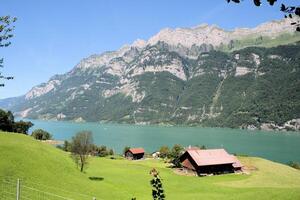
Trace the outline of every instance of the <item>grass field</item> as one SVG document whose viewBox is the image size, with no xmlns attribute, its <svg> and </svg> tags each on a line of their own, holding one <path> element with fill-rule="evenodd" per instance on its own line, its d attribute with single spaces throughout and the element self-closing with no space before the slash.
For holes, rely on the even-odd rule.
<svg viewBox="0 0 300 200">
<path fill-rule="evenodd" d="M 72 199 L 91 199 L 94 195 L 98 200 L 103 199 L 130 199 L 135 196 L 139 200 L 146 199 L 151 199 L 151 188 L 149 182 L 151 178 L 149 171 L 154 167 L 158 169 L 162 178 L 166 195 L 168 200 L 201 199 L 264 199 L 300 199 L 300 171 L 294 169 L 290 167 L 259 158 L 247 157 L 240 157 L 242 163 L 258 168 L 249 175 L 239 175 L 235 174 L 201 178 L 197 177 L 180 176 L 174 173 L 172 169 L 168 168 L 166 164 L 158 160 L 130 161 L 121 159 L 99 158 L 91 158 L 85 173 L 80 173 L 73 162 L 68 153 L 64 152 L 49 145 L 34 140 L 30 137 L 24 135 L 8 133 L 0 133 L 0 180 L 3 184 L 0 188 L 0 199 L 4 199 L 5 191 L 8 190 L 9 184 L 14 184 L 17 178 L 21 178 L 21 185 Z M 21 194 L 30 199 L 43 199 L 36 194 L 36 196 L 24 188 Z M 89 177 L 96 177 L 93 181 Z M 15 191 L 14 187 L 11 191 Z"/>
</svg>

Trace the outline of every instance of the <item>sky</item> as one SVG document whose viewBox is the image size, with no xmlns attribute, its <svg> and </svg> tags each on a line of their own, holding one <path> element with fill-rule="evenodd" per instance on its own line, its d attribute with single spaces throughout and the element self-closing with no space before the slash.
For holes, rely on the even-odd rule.
<svg viewBox="0 0 300 200">
<path fill-rule="evenodd" d="M 10 15 L 19 18 L 15 24 L 14 36 L 11 40 L 12 44 L 6 48 L 0 48 L 0 58 L 4 58 L 4 68 L 0 70 L 5 76 L 14 76 L 14 80 L 5 81 L 5 87 L 0 87 L 0 99 L 23 95 L 33 87 L 46 81 L 55 74 L 62 74 L 71 70 L 80 60 L 93 54 L 97 54 L 107 51 L 116 50 L 126 44 L 130 44 L 137 39 L 148 39 L 164 28 L 193 27 L 204 23 L 217 25 L 222 28 L 229 30 L 239 27 L 254 27 L 264 22 L 283 18 L 283 14 L 279 11 L 281 3 L 289 5 L 298 5 L 300 0 L 278 0 L 276 5 L 272 7 L 265 3 L 260 7 L 255 7 L 251 0 L 245 0 L 239 4 L 232 3 L 228 4 L 225 0 L 42 0 L 0 0 L 0 15 Z"/>
</svg>

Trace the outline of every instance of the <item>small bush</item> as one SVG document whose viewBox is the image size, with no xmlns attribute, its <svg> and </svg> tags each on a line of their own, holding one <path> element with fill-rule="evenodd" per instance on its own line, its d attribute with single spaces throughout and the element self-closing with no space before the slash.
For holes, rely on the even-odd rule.
<svg viewBox="0 0 300 200">
<path fill-rule="evenodd" d="M 99 146 L 95 145 L 93 145 L 91 149 L 91 155 L 102 157 L 105 157 L 109 155 L 114 155 L 114 153 L 112 149 L 110 149 L 103 145 Z"/>
<path fill-rule="evenodd" d="M 125 153 L 131 148 L 129 146 L 125 146 L 123 150 L 123 155 L 125 155 Z"/>
<path fill-rule="evenodd" d="M 289 166 L 294 168 L 300 170 L 300 163 L 292 161 L 291 160 L 288 164 Z"/>
<path fill-rule="evenodd" d="M 160 152 L 159 156 L 162 158 L 168 158 L 170 155 L 170 150 L 168 146 L 162 146 L 159 150 L 159 154 Z"/>
<path fill-rule="evenodd" d="M 71 150 L 71 143 L 69 141 L 65 140 L 63 145 L 62 145 L 61 149 L 67 152 L 70 152 Z"/>
<path fill-rule="evenodd" d="M 36 129 L 38 130 L 34 130 L 32 133 L 32 137 L 33 137 L 38 140 L 48 140 L 52 138 L 51 134 L 46 131 L 45 131 L 41 129 Z"/>
</svg>

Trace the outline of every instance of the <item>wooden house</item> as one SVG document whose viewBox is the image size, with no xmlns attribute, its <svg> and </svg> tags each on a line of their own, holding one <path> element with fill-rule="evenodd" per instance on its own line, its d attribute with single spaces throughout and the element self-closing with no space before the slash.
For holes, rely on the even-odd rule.
<svg viewBox="0 0 300 200">
<path fill-rule="evenodd" d="M 189 170 L 191 170 L 195 171 L 199 175 L 214 174 L 231 173 L 242 170 L 242 166 L 238 159 L 233 155 L 228 154 L 226 150 L 222 149 L 214 149 L 204 150 L 197 148 L 193 147 L 193 148 L 186 149 L 184 153 L 180 158 L 183 167 Z"/>
<path fill-rule="evenodd" d="M 145 152 L 143 148 L 131 148 L 125 152 L 125 156 L 127 159 L 136 160 L 143 159 L 144 157 Z"/>
</svg>

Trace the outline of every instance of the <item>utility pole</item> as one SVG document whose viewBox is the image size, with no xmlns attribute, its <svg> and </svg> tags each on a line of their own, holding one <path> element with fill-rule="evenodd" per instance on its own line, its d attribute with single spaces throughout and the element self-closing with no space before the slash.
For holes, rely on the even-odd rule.
<svg viewBox="0 0 300 200">
<path fill-rule="evenodd" d="M 16 193 L 17 191 L 16 196 L 16 200 L 20 200 L 20 179 L 17 179 L 17 189 Z"/>
</svg>

